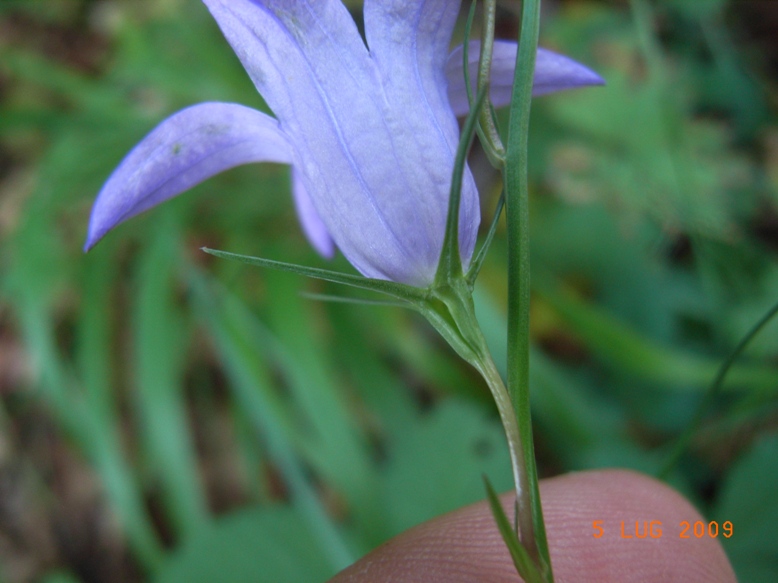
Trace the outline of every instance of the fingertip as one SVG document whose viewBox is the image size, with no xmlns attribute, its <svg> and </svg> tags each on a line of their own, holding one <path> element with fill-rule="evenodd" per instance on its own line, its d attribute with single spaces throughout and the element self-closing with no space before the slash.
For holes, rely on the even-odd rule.
<svg viewBox="0 0 778 583">
<path fill-rule="evenodd" d="M 554 570 L 558 581 L 682 581 L 735 582 L 735 575 L 718 539 L 708 536 L 696 538 L 686 526 L 699 522 L 708 523 L 686 499 L 666 484 L 636 472 L 621 470 L 605 470 L 570 474 L 542 482 L 541 490 Z"/>
<path fill-rule="evenodd" d="M 737 579 L 718 540 L 711 537 L 681 537 L 684 520 L 692 524 L 703 519 L 689 502 L 667 485 L 638 473 L 620 470 L 607 470 L 570 474 L 541 482 L 541 492 L 555 578 L 558 583 L 673 581 L 704 581 L 714 583 L 732 583 Z M 486 504 L 480 503 L 449 514 L 419 526 L 390 541 L 337 576 L 333 582 L 369 582 L 451 581 L 486 582 L 517 581 L 516 572 Z M 507 510 L 511 505 L 511 495 L 502 498 Z"/>
</svg>

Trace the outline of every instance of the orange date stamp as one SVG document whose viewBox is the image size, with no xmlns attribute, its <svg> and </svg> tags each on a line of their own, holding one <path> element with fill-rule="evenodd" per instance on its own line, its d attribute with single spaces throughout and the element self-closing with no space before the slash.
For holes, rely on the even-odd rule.
<svg viewBox="0 0 778 583">
<path fill-rule="evenodd" d="M 658 539 L 668 535 L 683 539 L 719 538 L 717 537 L 732 538 L 734 531 L 733 523 L 729 521 L 722 522 L 714 521 L 707 522 L 699 521 L 694 522 L 684 521 L 668 526 L 657 520 L 648 520 L 622 521 L 618 524 L 606 525 L 604 520 L 594 520 L 592 524 L 592 536 L 598 539 L 604 536 L 606 531 L 615 530 L 622 539 Z"/>
</svg>

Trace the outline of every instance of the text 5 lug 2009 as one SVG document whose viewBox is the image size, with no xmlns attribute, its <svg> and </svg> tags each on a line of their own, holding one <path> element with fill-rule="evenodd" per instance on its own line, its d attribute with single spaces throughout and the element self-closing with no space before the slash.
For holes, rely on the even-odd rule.
<svg viewBox="0 0 778 583">
<path fill-rule="evenodd" d="M 681 539 L 706 538 L 716 538 L 720 536 L 727 538 L 732 537 L 734 530 L 731 520 L 720 523 L 716 521 L 705 522 L 701 521 L 682 521 L 673 525 L 672 532 L 662 521 L 652 520 L 621 521 L 618 525 L 614 523 L 608 524 L 603 520 L 594 520 L 592 526 L 594 538 L 601 538 L 609 529 L 617 530 L 622 539 L 644 539 L 648 538 L 657 539 L 669 535 L 676 536 Z"/>
</svg>

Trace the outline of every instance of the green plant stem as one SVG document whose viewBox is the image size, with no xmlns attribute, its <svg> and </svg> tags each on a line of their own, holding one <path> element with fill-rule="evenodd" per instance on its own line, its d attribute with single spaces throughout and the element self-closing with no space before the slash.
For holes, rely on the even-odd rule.
<svg viewBox="0 0 778 583">
<path fill-rule="evenodd" d="M 471 287 L 465 278 L 461 276 L 451 278 L 430 289 L 428 297 L 416 304 L 417 308 L 440 333 L 461 357 L 475 367 L 486 381 L 497 407 L 507 439 L 513 472 L 518 512 L 518 531 L 530 537 L 534 531 L 531 511 L 530 488 L 526 469 L 525 449 L 522 445 L 522 435 L 514 408 L 514 404 L 492 358 L 486 341 L 477 321 Z M 528 547 L 528 552 L 533 559 L 532 548 Z"/>
<path fill-rule="evenodd" d="M 532 486 L 529 481 L 529 474 L 526 470 L 527 465 L 526 450 L 523 446 L 523 440 L 513 402 L 490 355 L 487 351 L 476 365 L 479 372 L 486 381 L 496 404 L 507 439 L 512 465 L 516 496 L 516 529 L 530 556 L 536 561 L 535 546 L 529 543 L 533 538 L 535 529 L 532 517 L 532 503 L 531 496 Z"/>
<path fill-rule="evenodd" d="M 532 432 L 529 391 L 529 315 L 530 293 L 529 216 L 528 173 L 527 161 L 529 124 L 532 88 L 539 31 L 540 0 L 524 0 L 519 46 L 512 95 L 504 177 L 506 196 L 508 240 L 508 390 L 516 413 L 525 464 L 525 478 L 529 486 L 529 504 L 532 521 L 518 519 L 519 533 L 521 540 L 533 557 L 547 581 L 553 581 L 553 577 L 540 500 Z M 523 514 L 520 504 L 519 515 Z"/>
</svg>

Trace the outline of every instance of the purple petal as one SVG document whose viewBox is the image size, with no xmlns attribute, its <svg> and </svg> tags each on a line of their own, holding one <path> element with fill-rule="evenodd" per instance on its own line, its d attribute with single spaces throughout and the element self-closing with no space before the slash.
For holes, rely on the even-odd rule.
<svg viewBox="0 0 778 583">
<path fill-rule="evenodd" d="M 445 193 L 434 211 L 439 220 L 446 221 L 448 192 L 454 156 L 459 140 L 459 128 L 449 108 L 444 68 L 448 57 L 451 38 L 460 8 L 460 2 L 449 0 L 364 0 L 365 33 L 371 56 L 376 64 L 386 98 L 400 118 L 394 122 L 403 125 L 408 129 L 399 128 L 395 141 L 398 155 L 407 157 L 409 165 L 416 165 L 423 173 L 435 172 L 438 192 Z M 469 169 L 466 169 L 460 211 L 460 248 L 464 265 L 468 264 L 475 245 L 480 217 L 478 194 Z M 441 161 L 433 168 L 420 162 L 432 152 Z M 435 247 L 432 253 L 436 262 L 441 248 Z M 404 141 L 402 131 L 414 132 Z"/>
<path fill-rule="evenodd" d="M 569 58 L 545 49 L 539 48 L 537 52 L 533 89 L 533 97 L 564 90 L 594 85 L 603 85 L 604 81 L 597 73 Z M 491 77 L 491 88 L 490 97 L 496 108 L 507 106 L 510 102 L 518 46 L 515 42 L 505 41 L 495 41 Z M 461 45 L 451 53 L 446 66 L 446 75 L 448 79 L 448 91 L 451 107 L 457 116 L 465 116 L 469 109 L 462 66 L 463 58 Z M 471 41 L 468 49 L 470 83 L 475 87 L 480 51 L 480 41 Z"/>
<path fill-rule="evenodd" d="M 446 80 L 444 70 L 448 56 L 451 37 L 461 3 L 448 0 L 365 0 L 364 9 L 365 31 L 370 53 L 376 64 L 386 91 L 391 93 L 391 98 L 405 104 L 409 115 L 436 117 L 439 129 L 452 148 L 456 148 L 459 136 L 456 123 L 447 112 Z"/>
<path fill-rule="evenodd" d="M 298 170 L 292 167 L 292 189 L 296 210 L 305 235 L 308 240 L 317 252 L 325 258 L 330 259 L 334 256 L 335 248 L 334 242 L 306 190 Z"/>
<path fill-rule="evenodd" d="M 230 168 L 252 162 L 292 163 L 293 151 L 275 119 L 260 112 L 240 105 L 223 103 L 204 103 L 183 110 L 166 119 L 132 150 L 113 173 L 101 190 L 92 209 L 85 250 L 90 249 L 111 229 L 120 223 L 188 189 L 214 175 Z"/>
<path fill-rule="evenodd" d="M 444 87 L 443 78 L 420 81 L 414 63 L 406 62 L 394 84 L 389 84 L 362 40 L 352 18 L 339 0 L 204 0 L 263 97 L 279 119 L 282 129 L 294 144 L 299 181 L 338 248 L 358 270 L 367 276 L 426 286 L 433 279 L 442 244 L 453 155 L 448 139 L 435 122 L 448 116 L 449 128 L 456 128 L 448 107 L 439 96 L 431 101 L 424 115 L 409 115 L 402 95 L 408 90 L 415 108 L 428 97 L 421 88 L 428 87 L 439 95 Z M 470 214 L 466 232 L 477 229 L 477 198 L 471 185 L 465 198 Z M 371 32 L 380 29 L 379 20 L 371 17 Z M 405 1 L 399 8 L 418 3 Z"/>
</svg>

